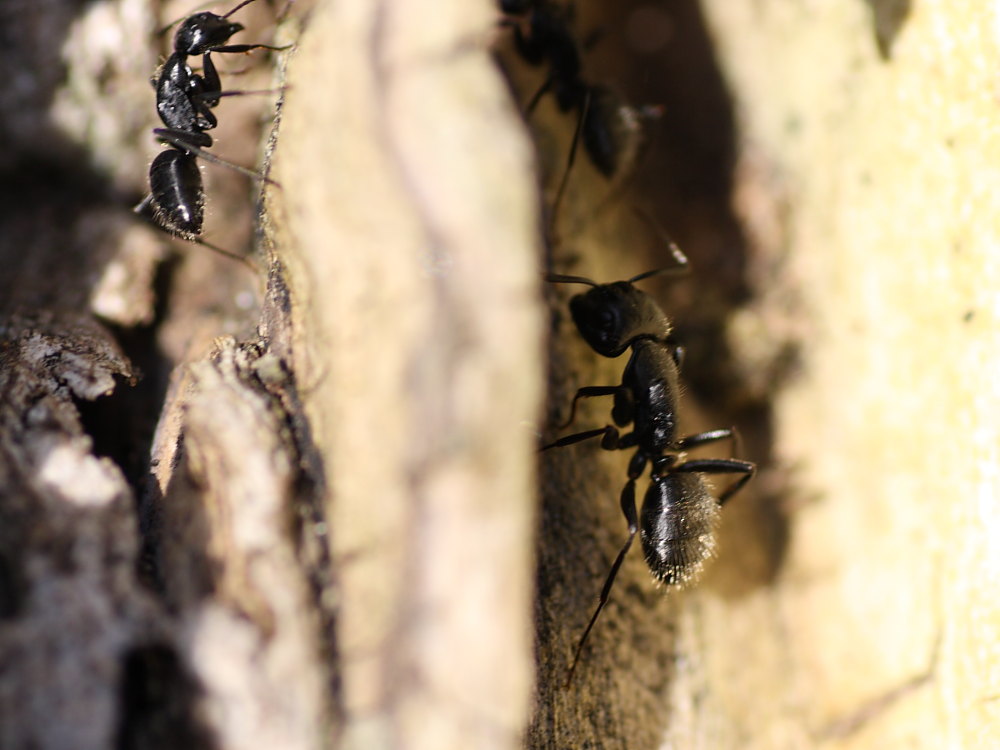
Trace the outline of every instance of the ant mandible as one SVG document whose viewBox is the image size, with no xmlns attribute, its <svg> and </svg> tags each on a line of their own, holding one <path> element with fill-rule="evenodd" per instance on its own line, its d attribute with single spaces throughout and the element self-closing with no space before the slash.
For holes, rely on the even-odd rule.
<svg viewBox="0 0 1000 750">
<path fill-rule="evenodd" d="M 227 255 L 231 254 L 200 239 L 204 217 L 205 194 L 196 156 L 227 166 L 252 178 L 272 182 L 252 171 L 213 156 L 205 151 L 214 141 L 206 131 L 216 127 L 217 119 L 212 110 L 224 96 L 239 92 L 223 92 L 220 78 L 211 57 L 211 53 L 242 53 L 257 49 L 281 50 L 285 48 L 262 44 L 227 44 L 230 38 L 245 27 L 229 20 L 229 16 L 255 0 L 244 0 L 222 16 L 207 11 L 196 13 L 183 21 L 174 36 L 173 51 L 151 80 L 155 89 L 158 114 L 166 127 L 153 129 L 157 139 L 171 148 L 155 157 L 149 171 L 150 193 L 134 210 L 138 213 L 149 216 L 164 230 L 184 239 L 208 246 Z M 195 73 L 188 63 L 188 57 L 202 55 L 202 74 Z"/>
<path fill-rule="evenodd" d="M 715 531 L 721 506 L 747 483 L 757 471 L 754 463 L 736 459 L 688 459 L 683 454 L 690 449 L 724 439 L 738 440 L 734 429 L 719 429 L 678 438 L 677 410 L 682 349 L 672 341 L 670 320 L 649 295 L 636 288 L 634 283 L 654 275 L 686 270 L 688 260 L 672 246 L 678 267 L 644 273 L 627 280 L 602 285 L 584 277 L 548 274 L 549 282 L 587 284 L 591 289 L 570 299 L 570 311 L 582 338 L 599 354 L 612 359 L 632 349 L 620 385 L 583 387 L 575 394 L 568 423 L 572 421 L 579 398 L 613 395 L 612 425 L 569 435 L 544 446 L 543 451 L 599 437 L 605 450 L 638 449 L 628 465 L 628 480 L 621 493 L 620 505 L 628 525 L 628 536 L 611 567 L 596 608 L 578 644 L 566 683 L 570 683 L 589 635 L 608 600 L 614 581 L 637 532 L 650 570 L 656 580 L 668 585 L 683 585 L 695 579 L 715 548 Z M 705 481 L 704 474 L 743 474 L 715 499 Z M 651 463 L 651 481 L 644 498 L 641 515 L 636 511 L 635 482 Z M 618 430 L 630 425 L 634 428 L 623 436 Z"/>
</svg>

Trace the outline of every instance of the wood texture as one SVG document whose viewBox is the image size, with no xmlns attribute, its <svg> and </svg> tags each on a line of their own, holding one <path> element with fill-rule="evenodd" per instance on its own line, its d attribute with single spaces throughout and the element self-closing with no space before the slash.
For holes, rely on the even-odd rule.
<svg viewBox="0 0 1000 750">
<path fill-rule="evenodd" d="M 283 188 L 270 192 L 266 203 L 279 275 L 272 284 L 288 288 L 291 335 L 284 339 L 290 360 L 310 390 L 305 402 L 328 472 L 332 547 L 338 582 L 338 622 L 345 747 L 510 747 L 518 744 L 526 714 L 530 675 L 530 622 L 535 430 L 541 392 L 541 308 L 529 151 L 487 46 L 495 19 L 486 3 L 444 3 L 431 14 L 413 4 L 350 2 L 319 5 L 288 67 L 288 86 L 271 173 Z M 286 294 L 272 285 L 272 299 Z"/>
</svg>

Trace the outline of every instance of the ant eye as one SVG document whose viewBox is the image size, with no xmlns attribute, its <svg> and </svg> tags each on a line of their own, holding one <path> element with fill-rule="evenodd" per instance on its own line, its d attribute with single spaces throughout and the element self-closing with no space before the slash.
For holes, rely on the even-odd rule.
<svg viewBox="0 0 1000 750">
<path fill-rule="evenodd" d="M 607 335 L 613 334 L 618 329 L 618 316 L 613 308 L 606 307 L 600 310 L 598 317 L 598 328 Z"/>
</svg>

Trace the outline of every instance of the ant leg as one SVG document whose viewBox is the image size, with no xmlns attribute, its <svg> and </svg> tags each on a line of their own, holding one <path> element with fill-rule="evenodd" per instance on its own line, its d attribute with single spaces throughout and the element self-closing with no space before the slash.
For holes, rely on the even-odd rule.
<svg viewBox="0 0 1000 750">
<path fill-rule="evenodd" d="M 212 53 L 243 53 L 258 49 L 264 49 L 276 51 L 283 51 L 289 49 L 294 45 L 275 46 L 263 44 L 243 44 L 241 45 L 228 45 L 220 47 L 214 47 L 203 54 L 202 74 L 210 93 L 213 88 L 216 93 L 221 89 L 221 82 L 214 63 L 211 58 Z M 243 69 L 238 71 L 229 71 L 227 75 L 242 75 L 249 69 Z M 214 107 L 218 102 L 209 105 Z"/>
<path fill-rule="evenodd" d="M 563 447 L 587 440 L 602 435 L 601 446 L 603 450 L 618 450 L 633 447 L 636 443 L 636 438 L 634 432 L 620 436 L 618 429 L 612 426 L 607 426 L 603 428 L 599 428 L 569 435 L 543 446 L 539 451 L 545 451 L 551 448 Z"/>
<path fill-rule="evenodd" d="M 147 194 L 140 203 L 133 208 L 133 212 L 149 220 L 151 224 L 161 231 L 189 242 L 200 245 L 229 259 L 239 262 L 256 274 L 261 273 L 261 269 L 258 265 L 248 258 L 209 242 L 205 240 L 195 233 L 164 222 L 160 215 L 160 210 L 152 194 Z"/>
<path fill-rule="evenodd" d="M 711 474 L 740 473 L 744 475 L 719 495 L 718 502 L 721 506 L 747 484 L 756 473 L 757 467 L 753 462 L 734 459 L 692 459 L 670 469 L 670 473 L 698 473 Z"/>
<path fill-rule="evenodd" d="M 608 600 L 611 589 L 621 566 L 637 532 L 638 522 L 635 499 L 635 478 L 630 478 L 622 492 L 620 502 L 621 508 L 628 525 L 628 538 L 615 559 L 601 592 L 598 605 L 591 618 L 578 644 L 571 667 L 566 680 L 565 687 L 569 686 L 578 663 L 584 646 L 592 629 Z"/>
<path fill-rule="evenodd" d="M 215 107 L 219 102 L 219 97 L 217 96 L 221 91 L 221 79 L 213 62 L 210 53 L 206 52 L 203 56 L 202 61 L 202 91 L 197 95 L 204 100 L 204 104 L 208 107 Z"/>
<path fill-rule="evenodd" d="M 530 118 L 534 110 L 543 96 L 550 90 L 554 82 L 554 77 L 550 74 L 524 107 L 524 115 L 525 119 Z"/>
<path fill-rule="evenodd" d="M 583 125 L 589 113 L 591 102 L 591 91 L 588 87 L 574 133 L 565 168 L 552 205 L 549 230 L 550 234 L 555 227 L 559 209 L 575 159 Z"/>
<path fill-rule="evenodd" d="M 254 171 L 215 156 L 191 143 L 189 134 L 180 134 L 176 131 L 158 128 L 153 131 L 157 138 L 163 142 L 175 146 L 207 161 L 227 167 L 257 181 L 261 181 L 279 187 L 277 182 Z"/>
<path fill-rule="evenodd" d="M 575 420 L 575 413 L 578 401 L 583 398 L 589 398 L 610 395 L 614 395 L 622 386 L 592 386 L 590 387 L 583 387 L 578 390 L 574 396 L 571 406 L 569 417 L 565 422 L 558 426 L 558 429 L 564 429 L 570 425 Z"/>
<path fill-rule="evenodd" d="M 200 237 L 196 237 L 187 241 L 189 241 L 204 247 L 222 256 L 240 263 L 256 274 L 260 274 L 262 270 L 258 265 L 248 258 L 209 242 Z"/>
<path fill-rule="evenodd" d="M 734 427 L 732 428 L 722 428 L 684 437 L 677 441 L 678 450 L 685 450 L 721 440 L 732 439 L 732 452 L 736 455 L 740 455 L 742 442 L 738 430 Z"/>
<path fill-rule="evenodd" d="M 239 90 L 223 91 L 219 89 L 213 90 L 206 90 L 190 95 L 189 99 L 192 105 L 202 117 L 204 117 L 208 125 L 205 129 L 210 129 L 216 127 L 217 121 L 212 109 L 217 106 L 222 98 L 228 97 L 250 95 L 270 95 L 283 93 L 288 87 L 283 87 L 278 89 L 248 90 Z M 183 133 L 188 131 L 174 131 L 176 133 Z M 205 147 L 212 144 L 199 144 Z"/>
<path fill-rule="evenodd" d="M 679 439 L 677 444 L 682 450 L 729 438 L 732 437 L 733 431 L 731 428 L 722 428 L 684 437 Z"/>
<path fill-rule="evenodd" d="M 214 98 L 217 101 L 222 98 L 228 97 L 250 95 L 261 95 L 280 94 L 287 90 L 288 86 L 276 89 L 246 90 L 221 91 L 210 93 L 207 92 L 193 95 L 191 99 L 202 99 L 209 100 Z"/>
<path fill-rule="evenodd" d="M 587 440 L 591 438 L 603 435 L 607 437 L 609 431 L 617 432 L 614 427 L 608 427 L 595 429 L 567 436 L 545 445 L 539 451 L 544 451 L 558 447 L 563 447 Z"/>
<path fill-rule="evenodd" d="M 241 44 L 237 45 L 229 45 L 218 47 L 214 47 L 209 51 L 212 53 L 241 53 L 251 51 L 257 49 L 265 49 L 275 51 L 283 51 L 291 48 L 293 45 L 276 46 L 264 44 Z"/>
</svg>

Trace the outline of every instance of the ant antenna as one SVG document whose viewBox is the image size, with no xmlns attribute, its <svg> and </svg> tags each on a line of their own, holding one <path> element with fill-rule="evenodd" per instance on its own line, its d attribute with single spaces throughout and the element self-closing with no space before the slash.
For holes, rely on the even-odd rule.
<svg viewBox="0 0 1000 750">
<path fill-rule="evenodd" d="M 558 216 L 558 212 L 569 178 L 575 159 L 581 133 L 584 124 L 590 112 L 592 93 L 588 87 L 579 117 L 577 121 L 566 164 L 551 210 L 549 230 L 550 234 L 554 233 Z"/>
<path fill-rule="evenodd" d="M 221 17 L 227 18 L 243 7 L 255 1 L 253 0 L 244 0 L 228 12 Z"/>
<path fill-rule="evenodd" d="M 631 284 L 654 276 L 679 274 L 688 273 L 687 259 L 677 246 L 672 246 L 676 251 L 675 257 L 681 262 L 677 266 L 655 269 L 641 273 L 626 280 L 626 283 Z M 549 273 L 543 274 L 544 280 L 553 283 L 573 283 L 596 287 L 603 286 L 588 278 L 580 276 Z"/>
<path fill-rule="evenodd" d="M 579 276 L 548 273 L 543 274 L 545 280 L 552 283 L 572 283 L 588 285 L 588 286 L 595 287 L 599 286 L 597 283 L 587 278 Z"/>
<path fill-rule="evenodd" d="M 674 241 L 672 237 L 664 230 L 661 224 L 645 211 L 637 207 L 633 207 L 633 212 L 649 226 L 670 252 L 676 263 L 675 271 L 679 273 L 686 273 L 690 270 L 688 258 Z M 646 276 L 639 276 L 629 281 L 635 281 Z"/>
<path fill-rule="evenodd" d="M 641 273 L 626 280 L 630 284 L 652 277 L 664 275 L 670 275 L 687 273 L 688 269 L 686 265 L 679 267 L 671 267 L 656 269 Z"/>
</svg>

